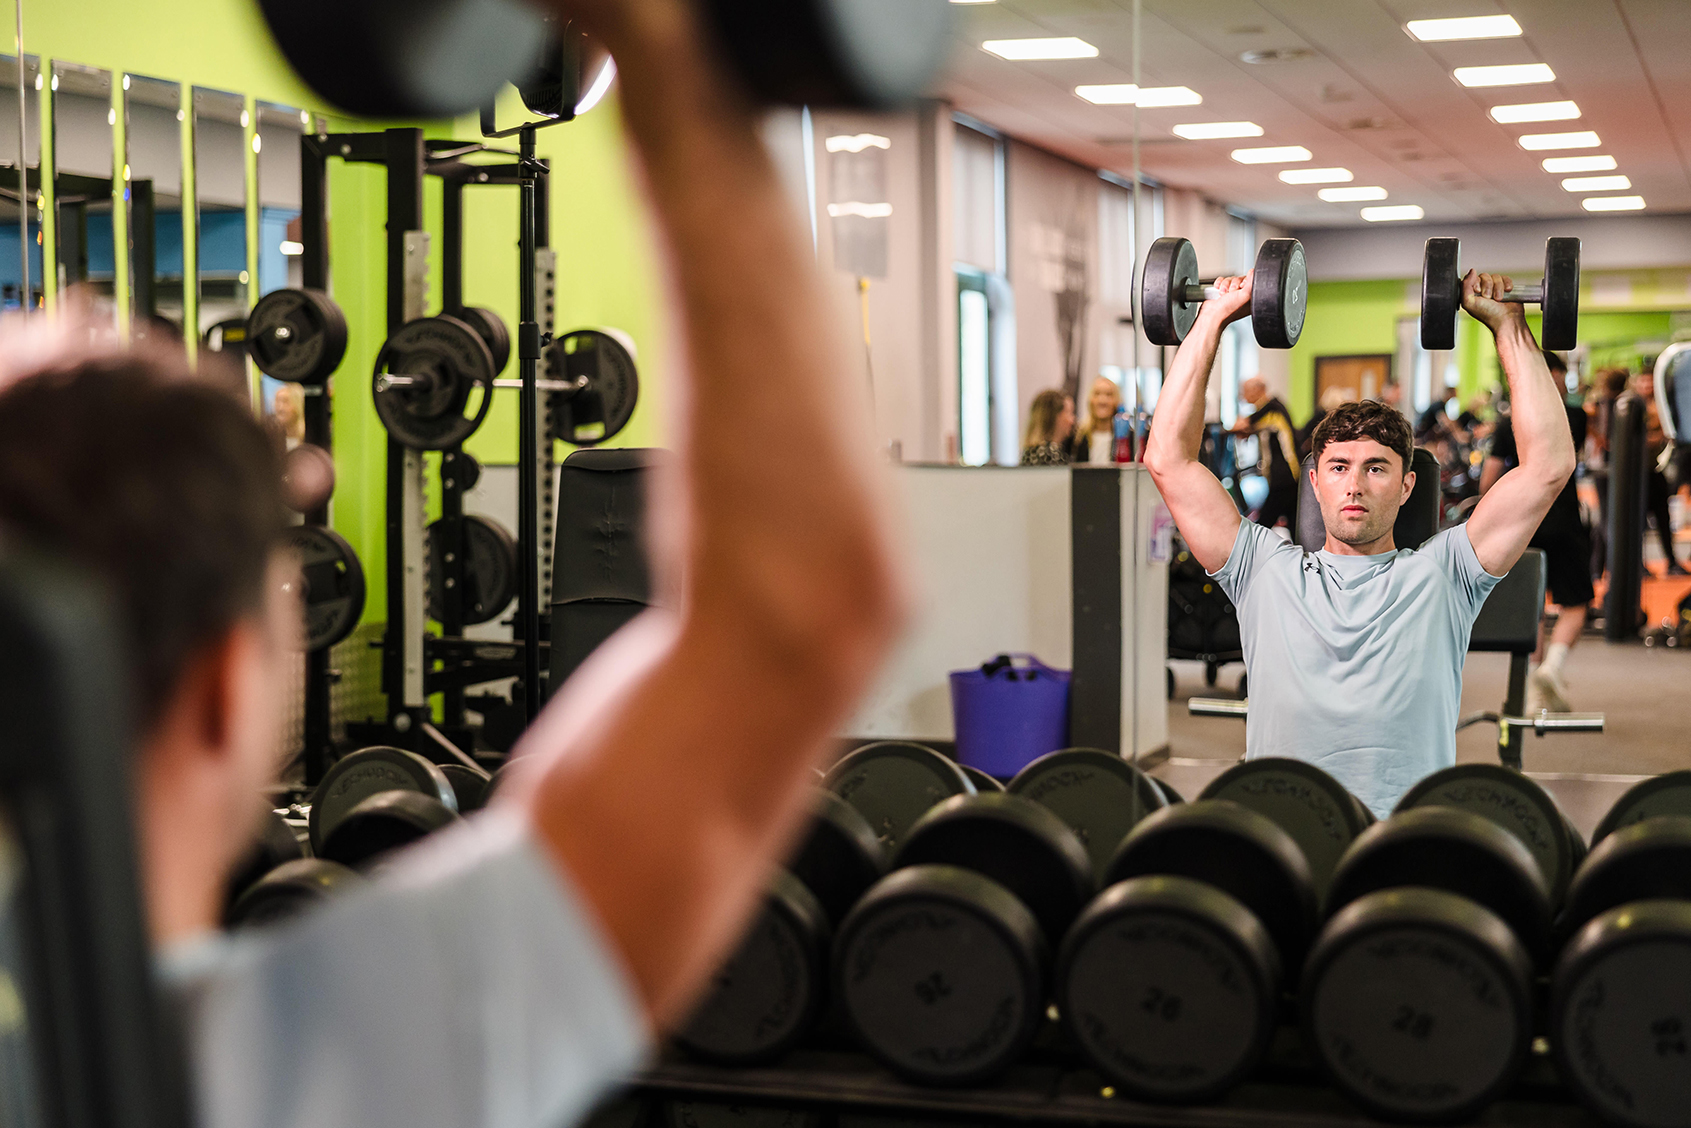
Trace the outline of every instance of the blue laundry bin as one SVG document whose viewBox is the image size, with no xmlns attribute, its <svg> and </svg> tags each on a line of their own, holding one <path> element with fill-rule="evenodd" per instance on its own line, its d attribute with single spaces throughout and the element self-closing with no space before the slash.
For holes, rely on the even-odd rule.
<svg viewBox="0 0 1691 1128">
<path fill-rule="evenodd" d="M 1070 672 L 1052 668 L 1028 653 L 999 656 L 979 667 L 951 672 L 949 676 L 958 761 L 998 778 L 1007 780 L 1036 758 L 1067 746 Z"/>
</svg>

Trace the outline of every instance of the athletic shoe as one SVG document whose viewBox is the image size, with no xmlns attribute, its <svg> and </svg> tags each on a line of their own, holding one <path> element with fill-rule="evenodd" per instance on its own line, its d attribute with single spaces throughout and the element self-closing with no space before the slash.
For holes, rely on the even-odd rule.
<svg viewBox="0 0 1691 1128">
<path fill-rule="evenodd" d="M 1567 685 L 1563 679 L 1540 668 L 1533 670 L 1529 677 L 1530 692 L 1528 697 L 1536 701 L 1538 709 L 1553 712 L 1571 712 L 1572 710 L 1567 700 Z"/>
</svg>

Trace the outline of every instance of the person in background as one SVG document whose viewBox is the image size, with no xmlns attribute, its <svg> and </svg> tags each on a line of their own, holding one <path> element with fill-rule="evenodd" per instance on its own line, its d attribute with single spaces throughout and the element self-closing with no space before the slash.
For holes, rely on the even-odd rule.
<svg viewBox="0 0 1691 1128">
<path fill-rule="evenodd" d="M 1470 398 L 1465 408 L 1456 418 L 1456 424 L 1459 440 L 1465 443 L 1476 442 L 1490 433 L 1490 428 L 1486 418 L 1492 407 L 1492 392 L 1483 389 Z"/>
<path fill-rule="evenodd" d="M 1120 391 L 1114 381 L 1102 375 L 1094 380 L 1087 401 L 1087 409 L 1074 434 L 1070 461 L 1078 463 L 1107 464 L 1113 462 L 1114 430 L 1114 418 L 1121 405 Z"/>
<path fill-rule="evenodd" d="M 1415 427 L 1415 437 L 1418 444 L 1429 445 L 1438 438 L 1449 435 L 1459 402 L 1453 391 L 1446 400 L 1432 402 L 1422 414 Z"/>
<path fill-rule="evenodd" d="M 276 388 L 271 416 L 276 428 L 281 434 L 285 450 L 291 451 L 302 443 L 305 437 L 305 422 L 303 416 L 304 388 L 298 383 L 284 383 Z"/>
<path fill-rule="evenodd" d="M 1024 466 L 1063 465 L 1069 463 L 1075 424 L 1074 400 L 1060 390 L 1051 389 L 1039 393 L 1031 403 L 1020 464 Z"/>
<path fill-rule="evenodd" d="M 1666 575 L 1691 575 L 1677 559 L 1673 545 L 1673 531 L 1669 501 L 1672 492 L 1661 466 L 1662 455 L 1668 444 L 1660 418 L 1655 396 L 1654 372 L 1647 368 L 1633 378 L 1633 390 L 1644 401 L 1645 417 L 1645 456 L 1647 463 L 1646 507 L 1650 521 L 1655 527 L 1666 563 Z"/>
<path fill-rule="evenodd" d="M 1607 567 L 1607 530 L 1610 442 L 1610 434 L 1616 400 L 1626 391 L 1629 377 L 1623 368 L 1609 368 L 1597 374 L 1593 387 L 1593 393 L 1586 401 L 1584 408 L 1588 420 L 1585 460 L 1589 477 L 1595 488 L 1597 500 L 1597 518 L 1593 531 L 1593 550 L 1590 570 L 1594 578 L 1603 575 Z"/>
<path fill-rule="evenodd" d="M 1258 524 L 1272 528 L 1283 520 L 1289 526 L 1296 518 L 1298 494 L 1298 461 L 1296 432 L 1284 402 L 1269 393 L 1266 383 L 1259 377 L 1250 377 L 1240 387 L 1241 398 L 1252 405 L 1254 410 L 1248 418 L 1240 419 L 1232 429 L 1236 435 L 1254 434 L 1259 439 L 1259 471 L 1268 483 L 1269 491 L 1255 518 Z"/>
<path fill-rule="evenodd" d="M 1529 713 L 1545 709 L 1557 712 L 1570 711 L 1568 687 L 1564 672 L 1565 660 L 1580 638 L 1594 592 L 1589 566 L 1592 550 L 1589 535 L 1582 521 L 1574 478 L 1570 476 L 1531 538 L 1530 546 L 1545 551 L 1550 599 L 1558 608 L 1557 622 L 1547 641 L 1541 639 L 1539 663 L 1529 676 Z M 1504 473 L 1521 463 L 1511 416 L 1501 415 L 1494 430 L 1491 450 L 1481 471 L 1480 496 L 1487 494 Z M 1587 435 L 1587 420 L 1583 409 L 1563 403 L 1575 452 L 1583 448 Z M 1565 387 L 1566 365 L 1558 355 L 1545 349 L 1544 360 L 1559 389 Z"/>
</svg>

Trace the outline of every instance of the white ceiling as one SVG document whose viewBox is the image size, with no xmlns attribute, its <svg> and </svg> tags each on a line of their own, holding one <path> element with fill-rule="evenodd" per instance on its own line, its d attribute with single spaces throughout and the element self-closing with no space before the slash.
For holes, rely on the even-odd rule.
<svg viewBox="0 0 1691 1128">
<path fill-rule="evenodd" d="M 1588 215 L 1540 162 L 1546 155 L 1612 154 L 1652 213 L 1691 212 L 1691 0 L 1143 0 L 1140 85 L 1191 87 L 1203 96 L 1203 105 L 1139 110 L 1140 164 L 1146 174 L 1291 227 L 1361 224 L 1359 204 L 1321 203 L 1315 186 L 1284 185 L 1275 174 L 1288 165 L 1241 165 L 1227 155 L 1238 146 L 1303 145 L 1314 154 L 1302 167 L 1344 166 L 1356 174 L 1352 186 L 1380 185 L 1390 192 L 1385 204 L 1419 204 L 1430 223 Z M 1133 82 L 1132 0 L 1001 0 L 957 7 L 958 43 L 944 93 L 964 113 L 1085 164 L 1131 174 L 1134 108 L 1094 106 L 1072 93 L 1077 84 Z M 1444 43 L 1418 43 L 1402 27 L 1410 19 L 1501 13 L 1513 14 L 1525 33 L 1517 38 Z M 980 50 L 983 39 L 1078 35 L 1100 49 L 1099 58 L 1011 63 Z M 1547 62 L 1558 78 L 1548 85 L 1466 89 L 1451 78 L 1454 66 Z M 1584 113 L 1579 121 L 1499 126 L 1486 113 L 1493 105 L 1574 99 Z M 1530 154 L 1514 142 L 1523 133 L 1594 129 L 1604 144 L 1596 149 Z M 1254 120 L 1265 136 L 1242 140 L 1185 141 L 1169 132 L 1175 123 Z M 1292 48 L 1311 52 L 1298 61 L 1248 65 L 1243 52 Z"/>
</svg>

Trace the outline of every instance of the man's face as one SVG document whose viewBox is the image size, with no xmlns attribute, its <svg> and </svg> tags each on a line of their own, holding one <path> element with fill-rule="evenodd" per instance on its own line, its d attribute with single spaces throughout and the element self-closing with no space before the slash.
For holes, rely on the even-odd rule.
<svg viewBox="0 0 1691 1128">
<path fill-rule="evenodd" d="M 1405 473 L 1401 456 L 1373 439 L 1330 443 L 1322 451 L 1317 465 L 1310 473 L 1328 534 L 1341 543 L 1358 547 L 1373 544 L 1390 534 L 1400 509 L 1413 491 L 1414 473 Z"/>
<path fill-rule="evenodd" d="M 1268 398 L 1266 385 L 1264 381 L 1259 378 L 1254 377 L 1246 380 L 1241 386 L 1240 393 L 1242 398 L 1254 406 L 1261 406 Z"/>
</svg>

